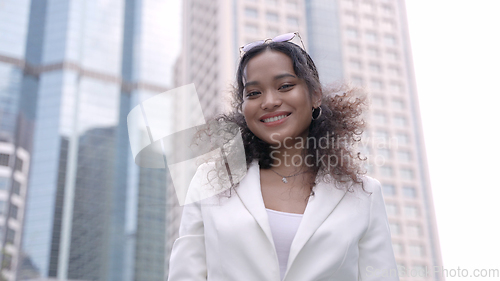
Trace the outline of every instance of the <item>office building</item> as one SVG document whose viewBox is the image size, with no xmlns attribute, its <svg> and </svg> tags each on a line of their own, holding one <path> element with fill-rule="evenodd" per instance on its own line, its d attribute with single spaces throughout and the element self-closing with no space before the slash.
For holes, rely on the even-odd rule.
<svg viewBox="0 0 500 281">
<path fill-rule="evenodd" d="M 139 0 L 66 1 L 46 0 L 34 1 L 22 0 L 18 1 L 0 1 L 0 146 L 0 220 L 2 244 L 2 275 L 7 280 L 51 279 L 66 280 L 163 280 L 166 275 L 166 247 L 168 219 L 167 173 L 163 170 L 141 168 L 134 163 L 128 138 L 127 115 L 139 102 L 172 88 L 172 64 L 169 60 L 173 49 L 166 33 L 173 28 L 161 20 L 168 15 L 171 1 Z"/>
</svg>

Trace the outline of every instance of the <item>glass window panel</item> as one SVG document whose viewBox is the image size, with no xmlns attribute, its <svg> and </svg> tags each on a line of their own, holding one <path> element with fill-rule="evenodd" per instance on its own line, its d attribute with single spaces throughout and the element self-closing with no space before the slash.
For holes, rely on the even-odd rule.
<svg viewBox="0 0 500 281">
<path fill-rule="evenodd" d="M 251 18 L 257 18 L 258 16 L 258 11 L 256 9 L 252 8 L 245 8 L 245 16 Z"/>
<path fill-rule="evenodd" d="M 400 170 L 401 174 L 401 177 L 404 179 L 410 180 L 414 178 L 414 173 L 412 169 L 411 169 L 404 168 Z"/>
<path fill-rule="evenodd" d="M 418 208 L 414 206 L 405 206 L 404 211 L 405 216 L 409 217 L 410 218 L 414 218 L 418 217 Z"/>
<path fill-rule="evenodd" d="M 398 213 L 398 208 L 396 204 L 391 203 L 387 203 L 386 206 L 386 210 L 388 215 L 391 216 L 396 216 L 399 212 Z"/>
<path fill-rule="evenodd" d="M 410 187 L 407 186 L 403 187 L 403 195 L 406 197 L 411 198 L 415 198 L 416 196 L 416 189 L 414 187 Z"/>
<path fill-rule="evenodd" d="M 394 185 L 390 184 L 382 184 L 382 189 L 384 196 L 392 196 L 396 195 L 396 189 Z"/>
</svg>

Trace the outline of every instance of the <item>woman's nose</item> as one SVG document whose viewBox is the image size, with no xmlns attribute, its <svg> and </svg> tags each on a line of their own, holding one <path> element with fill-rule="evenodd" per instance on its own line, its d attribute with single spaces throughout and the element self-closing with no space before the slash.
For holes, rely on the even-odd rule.
<svg viewBox="0 0 500 281">
<path fill-rule="evenodd" d="M 266 110 L 281 106 L 282 102 L 282 100 L 279 94 L 272 91 L 269 91 L 264 94 L 264 98 L 262 103 L 261 106 L 262 109 Z"/>
</svg>

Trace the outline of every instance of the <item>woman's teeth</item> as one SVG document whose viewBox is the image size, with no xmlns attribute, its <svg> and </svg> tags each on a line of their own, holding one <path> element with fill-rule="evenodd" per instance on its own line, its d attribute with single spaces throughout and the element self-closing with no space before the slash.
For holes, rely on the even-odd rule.
<svg viewBox="0 0 500 281">
<path fill-rule="evenodd" d="M 279 115 L 281 116 L 270 117 L 272 118 L 267 118 L 263 120 L 264 123 L 273 122 L 284 118 L 288 116 L 286 115 Z"/>
</svg>

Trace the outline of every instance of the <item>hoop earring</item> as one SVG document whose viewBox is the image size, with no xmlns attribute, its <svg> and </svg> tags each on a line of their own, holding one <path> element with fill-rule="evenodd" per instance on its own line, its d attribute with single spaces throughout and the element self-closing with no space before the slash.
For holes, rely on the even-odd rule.
<svg viewBox="0 0 500 281">
<path fill-rule="evenodd" d="M 313 108 L 312 116 L 312 120 L 317 120 L 322 114 L 322 108 L 320 107 L 316 108 Z M 319 112 L 316 117 L 314 117 L 315 113 L 318 108 L 319 108 Z"/>
</svg>

